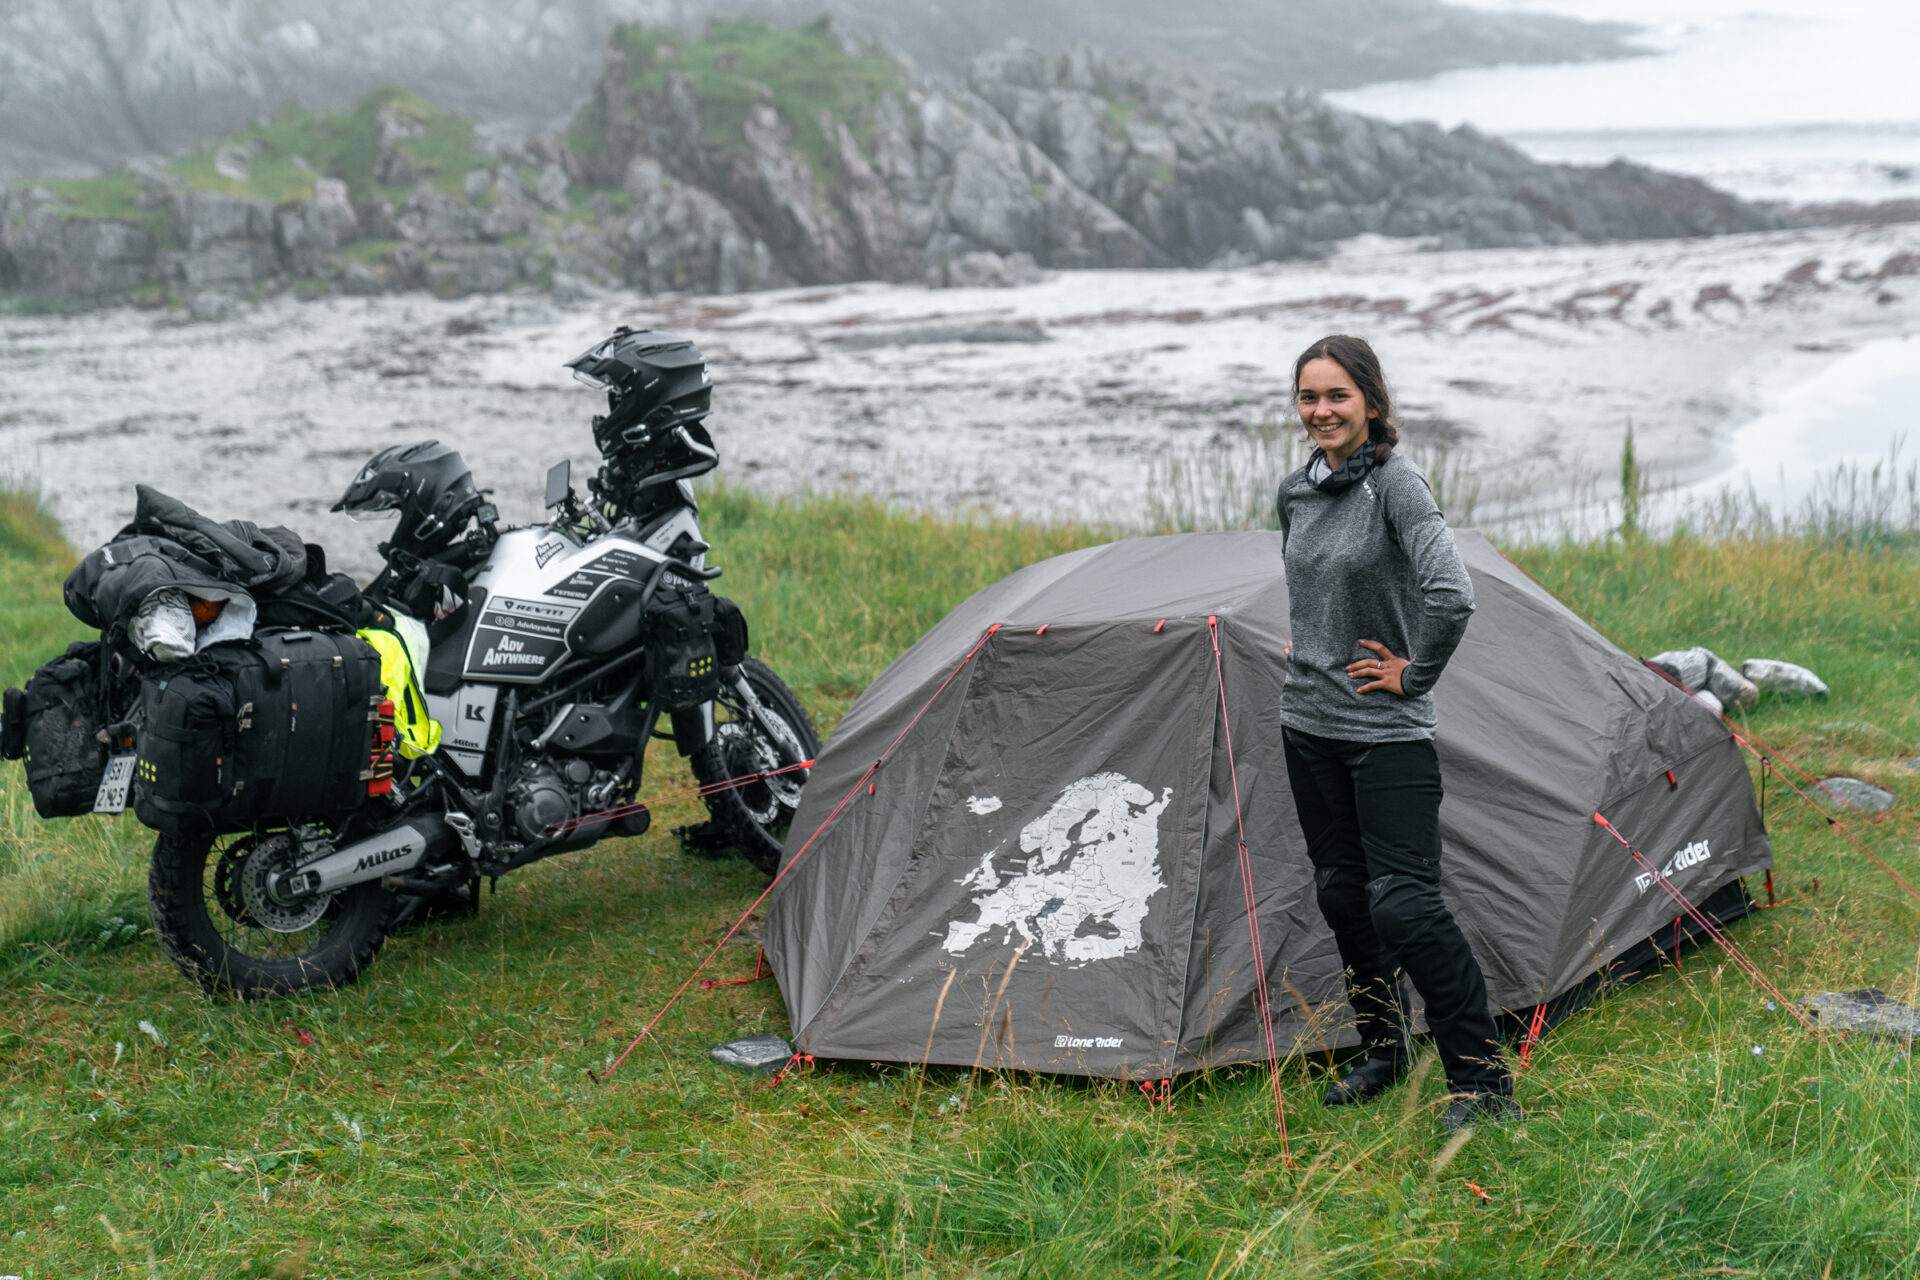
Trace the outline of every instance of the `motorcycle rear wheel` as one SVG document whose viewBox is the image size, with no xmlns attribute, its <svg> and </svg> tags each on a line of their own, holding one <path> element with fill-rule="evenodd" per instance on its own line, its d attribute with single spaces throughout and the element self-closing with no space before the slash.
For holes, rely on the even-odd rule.
<svg viewBox="0 0 1920 1280">
<path fill-rule="evenodd" d="M 373 881 L 289 906 L 275 903 L 261 894 L 261 872 L 279 868 L 275 851 L 294 846 L 286 831 L 195 838 L 159 835 L 152 856 L 149 889 L 154 927 L 169 958 L 209 993 L 246 999 L 349 985 L 371 961 L 386 937 L 396 899 Z"/>
<path fill-rule="evenodd" d="M 732 690 L 724 688 L 715 703 L 714 735 L 708 745 L 694 752 L 689 763 L 702 787 L 718 787 L 704 798 L 714 822 L 749 863 L 770 877 L 777 873 L 788 831 L 798 805 L 803 782 L 794 775 L 755 778 L 780 767 L 780 752 L 751 719 Z M 741 667 L 757 701 L 792 738 L 789 748 L 798 750 L 802 759 L 816 758 L 822 746 L 812 722 L 800 700 L 766 664 L 748 656 Z"/>
</svg>

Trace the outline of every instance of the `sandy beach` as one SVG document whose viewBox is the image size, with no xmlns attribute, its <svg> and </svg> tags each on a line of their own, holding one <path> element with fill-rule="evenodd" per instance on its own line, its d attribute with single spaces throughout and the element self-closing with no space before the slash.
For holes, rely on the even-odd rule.
<svg viewBox="0 0 1920 1280">
<path fill-rule="evenodd" d="M 186 325 L 170 314 L 136 311 L 0 319 L 0 433 L 8 475 L 42 487 L 77 545 L 97 545 L 131 514 L 133 483 L 146 480 L 214 515 L 286 523 L 332 548 L 343 566 L 368 573 L 378 531 L 325 513 L 363 459 L 387 444 L 434 436 L 460 449 L 511 520 L 534 518 L 545 467 L 570 456 L 580 477 L 595 465 L 587 420 L 597 402 L 561 365 L 618 323 L 671 329 L 698 340 L 712 364 L 723 478 L 771 494 L 845 489 L 920 509 L 1144 523 L 1151 479 L 1173 459 L 1228 458 L 1265 424 L 1284 428 L 1289 357 L 1325 331 L 1360 332 L 1375 341 L 1394 380 L 1408 440 L 1430 451 L 1444 444 L 1501 493 L 1532 486 L 1545 498 L 1577 470 L 1604 475 L 1630 421 L 1649 470 L 1677 485 L 1772 468 L 1768 458 L 1734 456 L 1733 441 L 1804 440 L 1780 412 L 1807 401 L 1808 382 L 1866 345 L 1902 339 L 1920 327 L 1920 224 L 1558 249 L 1415 254 L 1391 242 L 1355 242 L 1336 260 L 1225 271 L 1056 273 L 1016 289 L 942 289 L 866 284 L 711 297 L 607 295 L 563 306 L 538 293 L 456 301 L 398 298 L 270 301 L 227 323 Z M 1873 407 L 1870 387 L 1848 413 L 1908 413 L 1904 404 Z M 1812 406 L 1807 432 L 1833 432 Z M 1739 432 L 1771 413 L 1767 432 Z"/>
</svg>

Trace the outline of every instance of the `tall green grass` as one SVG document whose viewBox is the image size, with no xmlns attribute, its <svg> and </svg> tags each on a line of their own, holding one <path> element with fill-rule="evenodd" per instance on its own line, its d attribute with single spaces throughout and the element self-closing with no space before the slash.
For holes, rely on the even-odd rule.
<svg viewBox="0 0 1920 1280">
<path fill-rule="evenodd" d="M 701 814 L 685 801 L 663 805 L 653 834 L 544 863 L 505 879 L 474 921 L 436 922 L 394 939 L 362 983 L 345 991 L 253 1005 L 208 1001 L 186 985 L 144 930 L 142 834 L 126 820 L 40 823 L 25 810 L 16 769 L 0 774 L 0 1245 L 0 1274 L 263 1277 L 1052 1276 L 1894 1276 L 1920 1274 L 1920 1106 L 1904 1045 L 1808 1036 L 1713 951 L 1591 1007 L 1543 1041 L 1517 1088 L 1527 1121 L 1449 1142 L 1437 1127 L 1434 1070 L 1372 1107 L 1323 1111 L 1319 1062 L 1287 1063 L 1288 1164 L 1261 1071 L 1220 1071 L 1178 1081 L 1168 1112 L 1127 1086 L 998 1073 L 821 1064 L 775 1087 L 709 1065 L 704 1050 L 721 1039 L 787 1028 L 771 983 L 693 991 L 615 1076 L 595 1078 L 765 884 L 739 863 L 688 860 L 664 830 Z M 1687 642 L 1808 662 L 1835 687 L 1822 704 L 1760 703 L 1750 723 L 1813 769 L 1873 776 L 1900 796 L 1887 820 L 1853 824 L 1878 855 L 1913 873 L 1920 777 L 1902 765 L 1920 731 L 1920 562 L 1905 551 L 1828 539 L 1646 539 L 1634 544 L 1515 546 L 1521 564 L 1636 649 Z M 724 491 L 703 498 L 705 527 L 763 652 L 830 724 L 858 688 L 958 598 L 1019 564 L 1102 537 L 1098 530 L 939 522 L 836 499 L 780 503 Z M 1914 1000 L 1920 911 L 1810 810 L 1775 793 L 1769 810 L 1784 904 L 1738 927 L 1739 944 L 1791 994 L 1872 984 Z M 0 550 L 0 649 L 11 681 L 76 631 L 56 603 L 64 552 L 35 503 L 9 500 Z M 649 795 L 687 782 L 671 751 L 650 757 Z M 723 955 L 721 977 L 752 970 L 747 944 Z"/>
</svg>

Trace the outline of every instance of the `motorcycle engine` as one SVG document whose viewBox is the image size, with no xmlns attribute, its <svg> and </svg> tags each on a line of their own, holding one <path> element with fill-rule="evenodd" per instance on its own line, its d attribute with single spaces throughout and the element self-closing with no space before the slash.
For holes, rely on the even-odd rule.
<svg viewBox="0 0 1920 1280">
<path fill-rule="evenodd" d="M 506 798 L 512 823 L 523 839 L 530 842 L 558 837 L 592 837 L 606 822 L 592 819 L 582 824 L 578 820 L 611 806 L 618 776 L 577 757 L 531 759 L 520 766 Z"/>
</svg>

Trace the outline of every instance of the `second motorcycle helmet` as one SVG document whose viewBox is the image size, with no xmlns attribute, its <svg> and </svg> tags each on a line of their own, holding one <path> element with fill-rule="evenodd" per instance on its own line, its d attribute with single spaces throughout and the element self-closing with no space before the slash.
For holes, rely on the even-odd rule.
<svg viewBox="0 0 1920 1280">
<path fill-rule="evenodd" d="M 399 513 L 398 526 L 389 546 L 425 558 L 447 547 L 461 534 L 469 518 L 488 505 L 483 493 L 475 488 L 470 471 L 459 453 L 435 440 L 384 449 L 367 462 L 331 510 L 364 517 L 393 510 Z"/>
<path fill-rule="evenodd" d="M 711 380 L 705 359 L 690 340 L 657 331 L 622 328 L 567 364 L 579 381 L 608 393 L 608 413 L 593 419 L 594 442 L 606 464 L 594 488 L 606 498 L 636 515 L 652 505 L 658 486 L 707 472 L 717 465 L 717 452 L 703 421 L 711 409 Z"/>
</svg>

